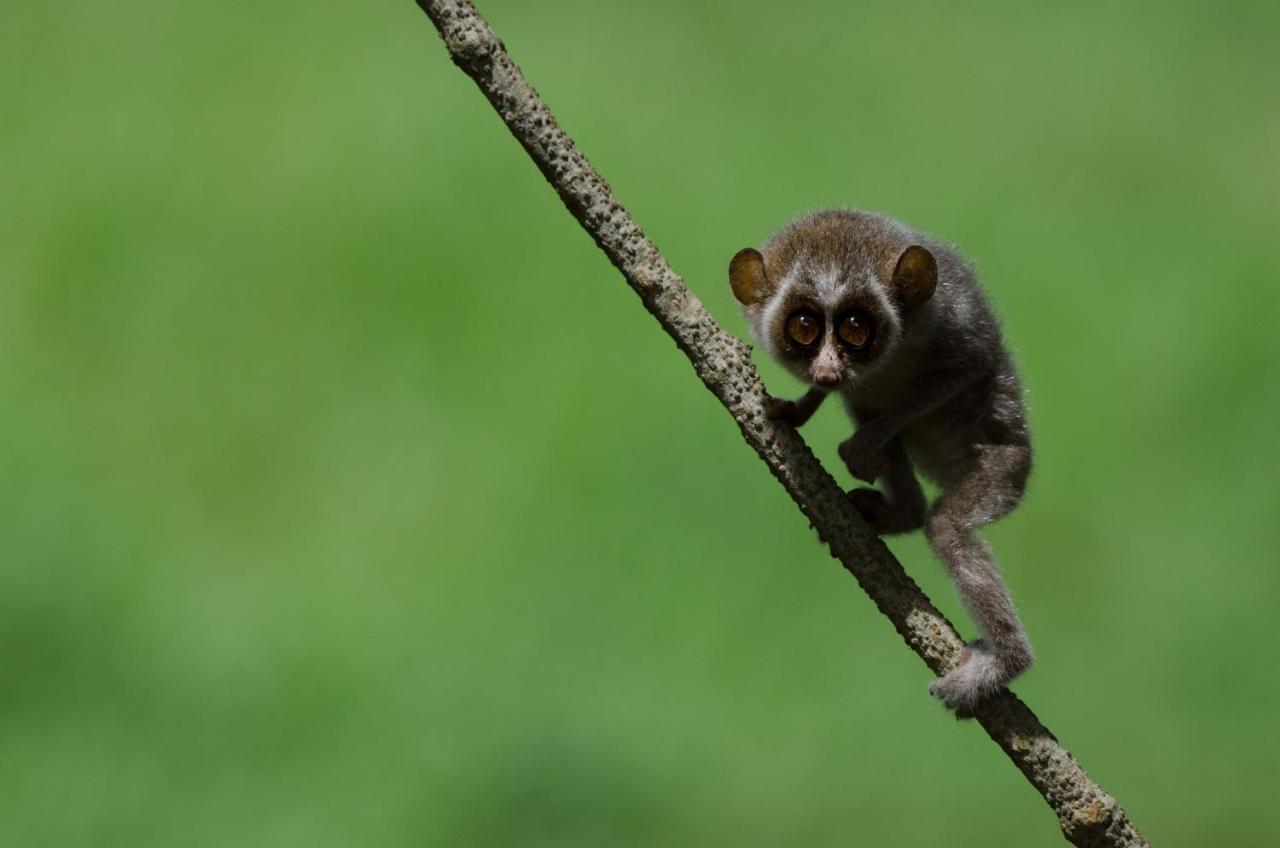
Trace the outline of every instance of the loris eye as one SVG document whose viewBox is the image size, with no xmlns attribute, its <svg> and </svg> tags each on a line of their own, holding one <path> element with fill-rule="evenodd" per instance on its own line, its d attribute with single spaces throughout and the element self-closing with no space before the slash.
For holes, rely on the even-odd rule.
<svg viewBox="0 0 1280 848">
<path fill-rule="evenodd" d="M 808 313 L 799 312 L 792 315 L 787 319 L 786 328 L 786 333 L 790 340 L 799 346 L 806 348 L 812 346 L 818 339 L 821 329 L 820 319 L 813 315 Z"/>
<path fill-rule="evenodd" d="M 843 318 L 838 325 L 838 334 L 845 343 L 856 349 L 861 349 L 869 345 L 874 336 L 874 324 L 869 316 L 860 312 L 854 312 Z"/>
</svg>

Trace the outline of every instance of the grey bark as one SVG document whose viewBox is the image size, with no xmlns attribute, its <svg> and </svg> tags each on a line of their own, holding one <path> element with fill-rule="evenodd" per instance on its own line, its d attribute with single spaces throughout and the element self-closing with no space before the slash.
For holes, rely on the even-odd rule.
<svg viewBox="0 0 1280 848">
<path fill-rule="evenodd" d="M 561 127 L 510 57 L 490 26 L 467 0 L 417 0 L 436 27 L 453 60 L 476 83 L 577 220 L 619 270 L 647 308 L 687 356 L 701 380 L 729 411 L 747 443 L 757 452 L 830 549 L 906 641 L 935 674 L 943 674 L 955 665 L 964 642 L 853 508 L 847 496 L 792 427 L 766 419 L 763 409 L 765 389 L 750 358 L 750 346 L 725 332 L 671 268 Z M 1093 780 L 1022 701 L 1007 690 L 978 708 L 974 717 L 1051 806 L 1068 841 L 1077 846 L 1149 846 L 1118 803 Z"/>
</svg>

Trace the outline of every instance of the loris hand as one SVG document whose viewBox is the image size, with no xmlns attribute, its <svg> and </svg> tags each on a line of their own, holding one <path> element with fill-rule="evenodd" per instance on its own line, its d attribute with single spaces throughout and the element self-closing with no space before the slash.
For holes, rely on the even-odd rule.
<svg viewBox="0 0 1280 848">
<path fill-rule="evenodd" d="M 785 400 L 766 394 L 763 402 L 765 414 L 770 420 L 783 421 L 797 428 L 805 424 L 819 407 L 827 395 L 826 391 L 816 387 L 811 387 L 798 401 Z"/>
<path fill-rule="evenodd" d="M 890 461 L 882 446 L 875 444 L 866 434 L 866 429 L 861 429 L 839 446 L 839 455 L 855 478 L 871 484 L 889 471 Z"/>
<path fill-rule="evenodd" d="M 764 412 L 767 418 L 776 421 L 782 421 L 794 424 L 799 412 L 797 404 L 793 401 L 780 398 L 766 394 L 763 403 Z"/>
<path fill-rule="evenodd" d="M 882 492 L 869 488 L 858 488 L 849 492 L 848 496 L 857 510 L 877 534 L 886 534 L 892 526 L 893 510 Z"/>
</svg>

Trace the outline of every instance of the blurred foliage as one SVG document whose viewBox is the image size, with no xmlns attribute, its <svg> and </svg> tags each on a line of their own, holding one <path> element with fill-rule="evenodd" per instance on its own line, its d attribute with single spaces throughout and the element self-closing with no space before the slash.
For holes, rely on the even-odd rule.
<svg viewBox="0 0 1280 848">
<path fill-rule="evenodd" d="M 926 694 L 927 672 L 824 550 L 680 355 L 569 216 L 411 3 L 17 3 L 0 14 L 0 694 L 0 841 L 7 845 L 1059 845 L 1052 815 L 976 725 L 954 723 Z M 1277 531 L 1276 455 L 1280 158 L 1276 4 L 1121 3 L 653 3 L 485 1 L 480 6 L 565 125 L 701 298 L 736 333 L 744 329 L 724 280 L 727 257 L 797 212 L 831 204 L 881 209 L 955 242 L 978 264 L 1022 362 L 1037 438 L 1038 468 L 1027 504 L 991 531 L 1041 658 L 1018 690 L 1161 846 L 1270 844 L 1280 840 L 1275 774 Z M 893 543 L 911 573 L 956 621 L 971 628 L 923 544 L 914 537 Z M 832 405 L 806 431 L 828 465 L 850 427 Z M 768 383 L 784 395 L 800 387 L 764 362 Z"/>
</svg>

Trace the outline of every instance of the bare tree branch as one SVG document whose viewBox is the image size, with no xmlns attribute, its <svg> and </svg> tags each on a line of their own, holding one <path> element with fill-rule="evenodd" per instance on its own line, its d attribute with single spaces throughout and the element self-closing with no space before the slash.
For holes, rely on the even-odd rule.
<svg viewBox="0 0 1280 848">
<path fill-rule="evenodd" d="M 763 411 L 764 388 L 750 357 L 750 347 L 724 331 L 669 266 L 558 123 L 508 55 L 501 41 L 468 0 L 417 0 L 436 27 L 454 62 L 476 83 L 578 221 L 620 271 L 647 308 L 687 356 L 701 380 L 731 413 L 747 443 L 758 453 L 830 549 L 906 641 L 936 675 L 955 666 L 964 643 L 946 619 L 916 585 L 881 540 L 870 531 L 836 481 L 823 468 L 793 427 L 767 420 Z M 1118 803 L 1094 782 L 1026 705 L 1007 690 L 978 708 L 975 718 L 1054 810 L 1066 839 L 1078 846 L 1148 846 Z"/>
</svg>

